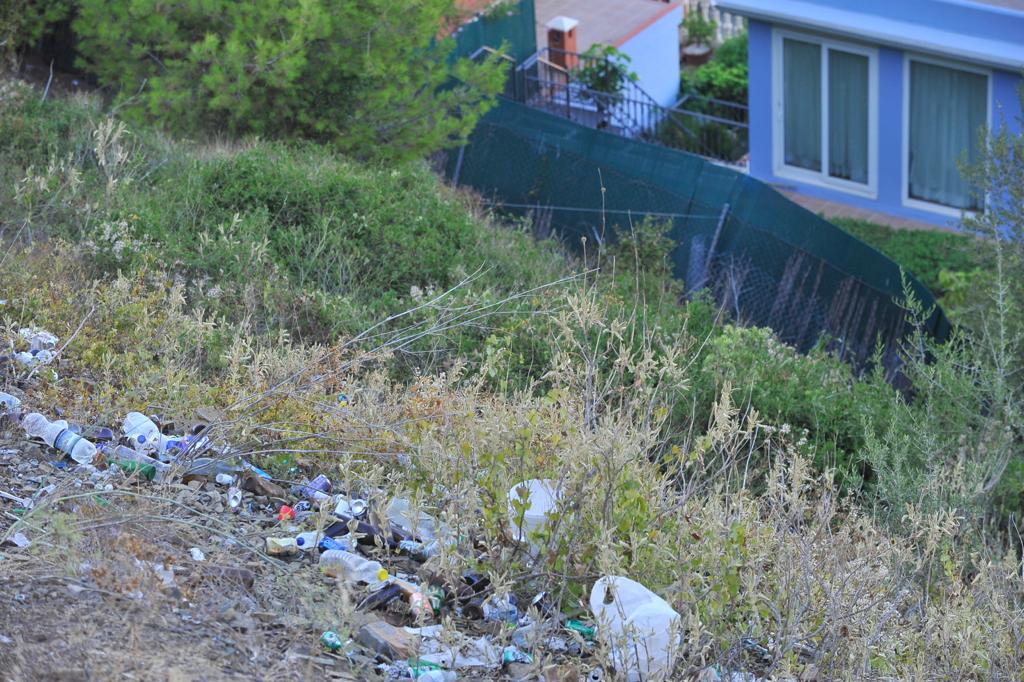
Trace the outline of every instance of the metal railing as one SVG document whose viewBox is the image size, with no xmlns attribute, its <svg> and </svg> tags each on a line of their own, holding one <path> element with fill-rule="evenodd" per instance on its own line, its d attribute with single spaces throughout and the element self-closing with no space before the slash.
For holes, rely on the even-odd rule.
<svg viewBox="0 0 1024 682">
<path fill-rule="evenodd" d="M 748 111 L 745 105 L 709 98 L 685 96 L 671 108 L 661 105 L 630 78 L 621 79 L 617 93 L 587 87 L 579 80 L 581 70 L 598 65 L 598 58 L 544 48 L 520 63 L 489 47 L 481 47 L 470 56 L 475 60 L 501 58 L 513 65 L 505 85 L 504 96 L 563 117 L 586 126 L 696 154 L 714 161 L 745 166 L 748 149 Z"/>
</svg>

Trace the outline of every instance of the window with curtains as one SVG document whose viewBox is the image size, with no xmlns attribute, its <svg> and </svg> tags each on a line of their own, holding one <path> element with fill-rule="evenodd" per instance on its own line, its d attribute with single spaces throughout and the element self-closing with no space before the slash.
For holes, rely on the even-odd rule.
<svg viewBox="0 0 1024 682">
<path fill-rule="evenodd" d="M 775 143 L 776 169 L 779 173 L 862 192 L 873 192 L 877 101 L 875 52 L 869 49 L 801 35 L 779 34 L 776 40 L 776 116 Z"/>
<path fill-rule="evenodd" d="M 960 173 L 959 161 L 972 165 L 979 161 L 979 135 L 988 119 L 988 76 L 984 73 L 911 58 L 907 70 L 908 84 L 906 126 L 907 198 L 957 209 L 976 210 L 981 209 L 981 197 L 971 189 Z"/>
</svg>

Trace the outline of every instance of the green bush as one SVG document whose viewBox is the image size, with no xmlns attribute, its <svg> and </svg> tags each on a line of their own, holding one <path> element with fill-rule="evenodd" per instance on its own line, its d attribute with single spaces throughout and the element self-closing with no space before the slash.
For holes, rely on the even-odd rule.
<svg viewBox="0 0 1024 682">
<path fill-rule="evenodd" d="M 698 402 L 709 415 L 718 390 L 727 385 L 731 386 L 734 404 L 753 408 L 772 425 L 786 425 L 795 430 L 806 430 L 806 446 L 820 468 L 835 467 L 841 480 L 849 484 L 856 483 L 859 477 L 857 467 L 859 453 L 865 442 L 865 421 L 886 424 L 901 403 L 899 395 L 877 372 L 858 378 L 851 368 L 820 348 L 814 349 L 805 355 L 778 341 L 768 328 L 744 328 L 730 325 L 712 339 L 703 357 L 701 384 L 697 386 Z"/>
<path fill-rule="evenodd" d="M 747 34 L 743 33 L 726 40 L 717 49 L 711 60 L 706 64 L 691 70 L 682 70 L 680 93 L 701 97 L 717 99 L 746 105 L 748 98 L 748 87 Z"/>
<path fill-rule="evenodd" d="M 942 273 L 969 273 L 983 266 L 973 237 L 967 234 L 936 230 L 916 230 L 894 229 L 888 226 L 861 220 L 845 218 L 831 218 L 830 222 L 879 250 L 915 276 L 939 298 L 949 293 L 949 280 L 943 278 Z"/>
<path fill-rule="evenodd" d="M 192 134 L 201 131 L 257 134 L 276 137 L 301 137 L 331 142 L 344 152 L 362 157 L 412 158 L 461 143 L 504 86 L 505 63 L 496 57 L 481 63 L 451 59 L 455 41 L 436 38 L 443 22 L 454 10 L 454 0 L 420 0 L 400 6 L 387 0 L 236 3 L 231 0 L 189 0 L 169 4 L 158 0 L 79 0 L 74 27 L 83 68 L 96 75 L 103 85 L 116 91 L 125 114 L 150 117 L 174 132 Z"/>
</svg>

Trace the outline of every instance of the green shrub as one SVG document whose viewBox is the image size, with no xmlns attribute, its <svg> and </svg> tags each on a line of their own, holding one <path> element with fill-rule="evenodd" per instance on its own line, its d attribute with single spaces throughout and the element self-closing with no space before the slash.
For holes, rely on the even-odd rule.
<svg viewBox="0 0 1024 682">
<path fill-rule="evenodd" d="M 153 118 L 175 132 L 192 134 L 201 131 L 257 134 L 276 137 L 302 137 L 331 142 L 346 153 L 364 157 L 412 158 L 461 143 L 504 86 L 505 61 L 492 57 L 481 63 L 451 59 L 455 41 L 436 39 L 443 20 L 453 12 L 454 0 L 422 0 L 397 6 L 387 0 L 240 3 L 229 0 L 190 0 L 170 4 L 156 0 L 79 0 L 73 27 L 79 41 L 80 65 L 97 76 L 102 84 L 116 91 L 125 114 Z"/>
<path fill-rule="evenodd" d="M 733 402 L 754 409 L 769 423 L 806 431 L 806 446 L 820 468 L 835 468 L 841 480 L 849 484 L 858 481 L 858 455 L 865 442 L 865 421 L 870 419 L 876 423 L 884 423 L 902 403 L 897 393 L 877 372 L 858 378 L 849 366 L 818 348 L 805 355 L 778 341 L 769 329 L 730 326 L 712 339 L 703 357 L 701 381 L 708 382 L 697 387 L 699 405 L 709 414 L 718 391 L 725 385 L 732 386 Z"/>
<path fill-rule="evenodd" d="M 915 276 L 939 298 L 949 292 L 942 276 L 943 271 L 954 273 L 968 273 L 983 266 L 973 237 L 967 234 L 938 230 L 915 230 L 895 229 L 888 226 L 861 220 L 846 218 L 831 218 L 830 222 L 879 250 Z"/>
<path fill-rule="evenodd" d="M 682 26 L 686 34 L 687 44 L 708 45 L 714 36 L 717 28 L 717 23 L 704 17 L 702 13 L 698 10 L 688 10 L 682 24 Z"/>
<path fill-rule="evenodd" d="M 707 98 L 711 98 L 746 105 L 748 98 L 748 87 L 747 34 L 743 33 L 726 40 L 716 50 L 711 60 L 706 64 L 691 70 L 682 70 L 680 93 Z"/>
</svg>

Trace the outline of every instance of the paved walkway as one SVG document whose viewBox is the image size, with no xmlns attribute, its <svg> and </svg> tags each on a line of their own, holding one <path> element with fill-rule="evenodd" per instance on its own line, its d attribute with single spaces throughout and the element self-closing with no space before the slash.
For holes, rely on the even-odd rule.
<svg viewBox="0 0 1024 682">
<path fill-rule="evenodd" d="M 794 202 L 817 214 L 823 215 L 827 218 L 840 217 L 864 220 L 900 229 L 921 230 L 953 230 L 955 220 L 951 219 L 948 228 L 896 216 L 804 195 L 782 187 L 774 186 L 775 189 Z"/>
</svg>

